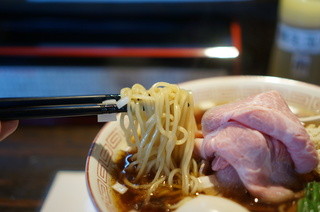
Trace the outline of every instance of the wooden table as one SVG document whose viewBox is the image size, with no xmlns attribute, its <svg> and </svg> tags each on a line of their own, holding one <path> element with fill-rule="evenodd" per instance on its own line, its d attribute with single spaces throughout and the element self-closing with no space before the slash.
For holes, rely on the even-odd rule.
<svg viewBox="0 0 320 212">
<path fill-rule="evenodd" d="M 96 135 L 103 124 L 90 120 L 78 118 L 73 118 L 74 121 L 68 122 L 51 121 L 30 123 L 21 122 L 16 132 L 0 143 L 0 211 L 38 211 L 42 205 L 56 172 L 60 170 L 79 170 L 83 171 L 85 168 L 86 157 L 91 144 Z"/>
</svg>

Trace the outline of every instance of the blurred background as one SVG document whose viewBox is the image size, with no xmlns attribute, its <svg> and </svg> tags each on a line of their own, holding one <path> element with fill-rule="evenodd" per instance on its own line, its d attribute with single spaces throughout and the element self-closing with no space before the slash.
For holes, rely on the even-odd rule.
<svg viewBox="0 0 320 212">
<path fill-rule="evenodd" d="M 149 87 L 156 82 L 163 81 L 175 83 L 202 78 L 230 75 L 282 75 L 277 72 L 269 72 L 273 50 L 277 29 L 279 0 L 0 0 L 0 98 L 11 97 L 60 96 L 117 93 L 124 87 L 129 87 L 136 83 Z M 47 211 L 48 192 L 52 191 L 52 183 L 60 171 L 76 171 L 80 176 L 80 184 L 69 188 L 70 182 L 76 182 L 73 174 L 68 181 L 62 180 L 64 187 L 57 196 L 67 201 L 72 199 L 63 195 L 73 191 L 70 196 L 75 198 L 82 193 L 86 194 L 84 175 L 86 157 L 92 141 L 103 125 L 97 122 L 96 117 L 80 117 L 74 118 L 23 120 L 14 134 L 0 144 L 0 211 Z M 66 205 L 79 206 L 76 211 L 88 211 L 81 203 L 89 201 L 86 196 L 86 201 L 75 199 L 78 203 L 54 201 L 54 209 L 61 205 L 66 210 Z M 297 62 L 296 68 L 304 68 L 310 60 L 303 55 Z M 312 76 L 313 83 L 320 82 L 319 78 Z M 84 188 L 80 193 L 73 188 Z"/>
<path fill-rule="evenodd" d="M 159 81 L 166 81 L 172 83 L 177 83 L 189 80 L 224 75 L 237 75 L 241 74 L 260 75 L 266 74 L 277 21 L 277 0 L 271 0 L 85 0 L 2 0 L 0 4 L 0 97 L 35 96 L 74 95 L 105 93 L 117 93 L 123 87 L 131 86 L 135 83 L 140 83 L 148 87 Z"/>
</svg>

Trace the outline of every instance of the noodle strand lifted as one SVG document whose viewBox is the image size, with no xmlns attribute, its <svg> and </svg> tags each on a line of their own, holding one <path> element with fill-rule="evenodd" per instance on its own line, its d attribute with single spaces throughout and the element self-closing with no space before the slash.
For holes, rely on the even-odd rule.
<svg viewBox="0 0 320 212">
<path fill-rule="evenodd" d="M 134 152 L 131 163 L 128 168 L 135 170 L 136 175 L 134 181 L 125 180 L 127 185 L 145 189 L 147 186 L 149 196 L 159 186 L 165 184 L 175 188 L 179 188 L 184 195 L 193 194 L 197 191 L 198 183 L 197 179 L 198 173 L 198 169 L 197 164 L 192 157 L 194 145 L 195 132 L 197 128 L 194 116 L 194 104 L 192 95 L 188 91 L 181 89 L 176 85 L 162 82 L 154 84 L 148 91 L 141 84 L 136 84 L 131 88 L 125 88 L 121 90 L 121 98 L 127 97 L 129 101 L 127 105 L 127 113 L 121 114 L 120 125 L 124 132 L 128 145 L 133 148 Z M 150 172 L 154 173 L 152 181 L 139 186 L 139 180 Z"/>
</svg>

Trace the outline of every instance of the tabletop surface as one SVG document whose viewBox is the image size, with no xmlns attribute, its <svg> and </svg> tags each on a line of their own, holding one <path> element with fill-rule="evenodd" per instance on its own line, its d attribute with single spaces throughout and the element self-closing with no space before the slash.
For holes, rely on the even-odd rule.
<svg viewBox="0 0 320 212">
<path fill-rule="evenodd" d="M 0 143 L 0 203 L 0 211 L 39 211 L 46 197 L 56 173 L 62 170 L 69 170 L 84 171 L 87 154 L 92 142 L 102 125 L 101 123 L 71 124 L 62 123 L 48 124 L 25 124 L 21 122 L 17 130 L 9 137 Z"/>
</svg>

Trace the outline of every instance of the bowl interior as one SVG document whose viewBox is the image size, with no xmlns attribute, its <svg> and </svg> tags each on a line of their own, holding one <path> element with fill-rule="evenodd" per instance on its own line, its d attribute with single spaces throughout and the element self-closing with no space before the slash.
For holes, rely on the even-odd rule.
<svg viewBox="0 0 320 212">
<path fill-rule="evenodd" d="M 232 101 L 265 91 L 272 90 L 278 90 L 290 105 L 294 105 L 302 107 L 309 111 L 316 113 L 320 113 L 320 87 L 318 86 L 292 80 L 274 77 L 256 76 L 231 76 L 227 77 L 218 77 L 192 81 L 180 84 L 181 87 L 192 91 L 196 104 L 207 101 L 226 102 Z M 114 211 L 116 210 L 110 184 L 112 177 L 114 162 L 118 155 L 119 150 L 126 148 L 126 144 L 118 122 L 109 122 L 99 132 L 94 141 L 88 155 L 86 167 L 86 179 L 89 193 L 94 203 L 99 210 L 104 211 Z"/>
</svg>

